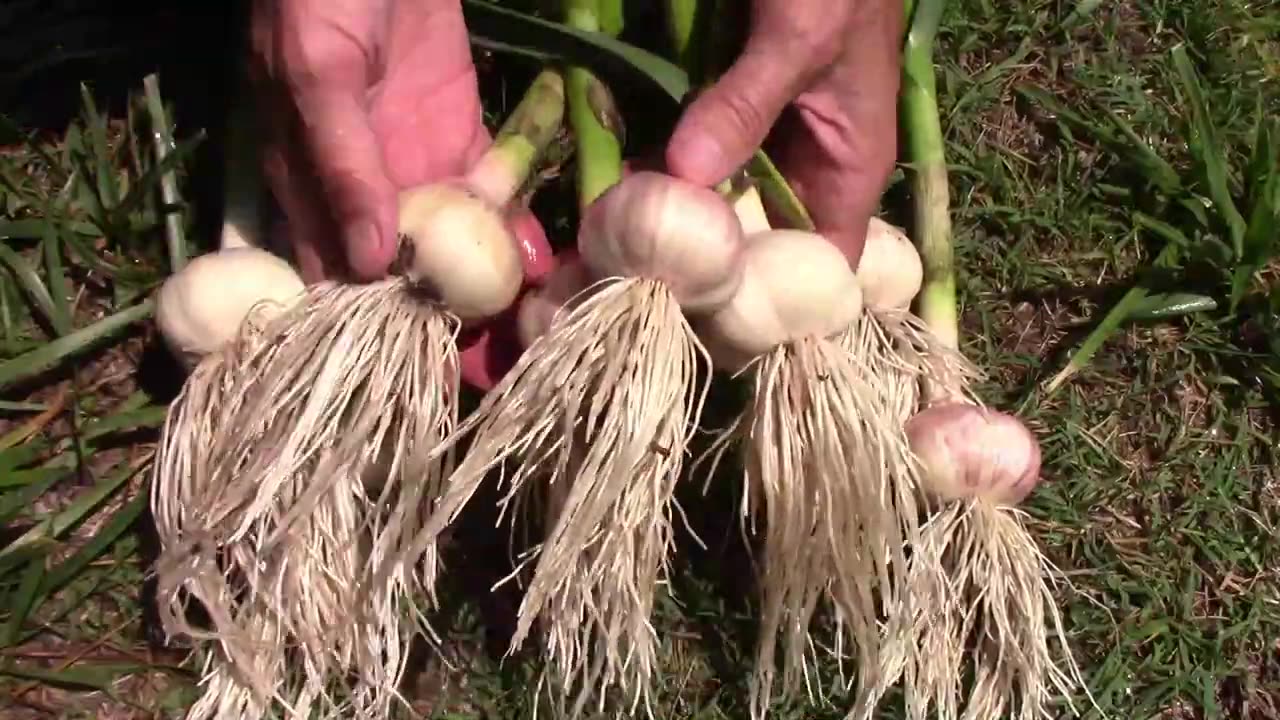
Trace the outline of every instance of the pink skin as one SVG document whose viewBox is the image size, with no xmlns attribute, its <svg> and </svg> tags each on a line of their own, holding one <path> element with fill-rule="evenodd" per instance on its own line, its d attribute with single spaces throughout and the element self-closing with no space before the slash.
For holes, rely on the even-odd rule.
<svg viewBox="0 0 1280 720">
<path fill-rule="evenodd" d="M 476 78 L 459 0 L 253 0 L 251 64 L 270 126 L 263 161 L 268 183 L 288 220 L 287 232 L 306 281 L 345 276 L 367 281 L 384 276 L 395 252 L 396 192 L 408 186 L 460 176 L 492 142 L 483 125 Z M 752 31 L 744 54 L 721 81 L 698 98 L 680 121 L 665 154 L 670 173 L 707 187 L 732 174 L 764 140 L 824 233 L 857 262 L 867 226 L 895 156 L 899 48 L 903 30 L 901 0 L 754 0 Z M 516 351 L 491 347 L 509 342 L 496 323 L 494 335 L 481 331 L 463 347 L 464 377 L 486 388 Z M 548 247 L 531 232 L 526 247 L 530 274 Z"/>
<path fill-rule="evenodd" d="M 897 104 L 904 25 L 902 0 L 753 0 L 750 35 L 740 57 L 718 82 L 694 100 L 679 122 L 666 149 L 666 165 L 673 175 L 704 185 L 719 183 L 746 162 L 762 141 L 811 214 L 819 232 L 840 247 L 855 268 L 860 258 L 868 222 L 876 208 L 896 158 Z"/>
<path fill-rule="evenodd" d="M 394 256 L 398 192 L 403 188 L 462 175 L 492 142 L 483 125 L 475 71 L 458 0 L 255 0 L 252 17 L 252 66 L 271 128 L 264 153 L 264 169 L 269 185 L 288 220 L 285 230 L 306 282 L 346 276 L 358 280 L 383 278 Z M 500 318 L 462 340 L 463 379 L 485 390 L 501 375 L 519 347 L 504 334 L 508 319 Z M 536 276 L 550 251 L 536 218 L 526 211 L 516 213 L 515 231 L 521 239 L 527 273 Z"/>
</svg>

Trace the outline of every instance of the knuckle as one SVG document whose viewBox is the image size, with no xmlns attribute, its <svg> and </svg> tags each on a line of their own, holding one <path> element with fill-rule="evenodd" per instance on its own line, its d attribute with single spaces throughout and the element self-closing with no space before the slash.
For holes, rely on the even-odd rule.
<svg viewBox="0 0 1280 720">
<path fill-rule="evenodd" d="M 340 84 L 346 85 L 367 76 L 374 63 L 371 28 L 364 28 L 357 17 L 320 11 L 308 3 L 283 3 L 274 31 L 277 44 L 278 62 L 286 83 L 295 88 L 309 88 L 318 85 Z"/>
<path fill-rule="evenodd" d="M 726 116 L 732 128 L 740 134 L 750 136 L 758 135 L 766 131 L 769 123 L 764 110 L 757 99 L 741 92 L 725 92 L 721 97 Z"/>
</svg>

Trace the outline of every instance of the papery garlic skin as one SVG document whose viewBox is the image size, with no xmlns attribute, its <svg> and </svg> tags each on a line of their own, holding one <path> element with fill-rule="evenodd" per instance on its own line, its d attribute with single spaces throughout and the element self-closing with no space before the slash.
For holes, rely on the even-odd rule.
<svg viewBox="0 0 1280 720">
<path fill-rule="evenodd" d="M 1027 497 L 1038 485 L 1041 461 L 1041 452 L 1038 442 L 1028 428 L 1014 416 L 962 402 L 946 402 L 920 411 L 906 423 L 905 431 L 911 449 L 923 465 L 923 488 L 939 499 L 950 501 L 978 498 L 999 505 L 1015 505 Z"/>
<path fill-rule="evenodd" d="M 923 265 L 917 249 L 903 230 L 873 216 L 869 223 L 864 247 L 856 272 L 864 293 L 864 300 L 869 308 L 907 310 L 921 288 L 923 280 Z"/>
<path fill-rule="evenodd" d="M 407 189 L 399 195 L 399 232 L 403 239 L 397 269 L 411 281 L 425 288 L 451 312 L 465 322 L 487 319 L 507 309 L 518 296 L 523 279 L 523 266 L 517 241 L 500 210 L 461 183 L 444 182 Z"/>
<path fill-rule="evenodd" d="M 288 262 L 264 250 L 251 247 L 232 247 L 197 257 L 163 283 L 156 296 L 155 322 L 167 346 L 177 359 L 189 370 L 205 356 L 217 350 L 235 338 L 246 318 L 251 316 L 254 323 L 264 322 L 284 311 L 299 299 L 305 290 L 305 282 Z"/>
<path fill-rule="evenodd" d="M 521 299 L 516 318 L 517 335 L 523 347 L 527 348 L 548 331 L 558 312 L 577 296 L 591 285 L 590 275 L 585 265 L 576 256 L 563 259 L 560 263 L 546 278 L 543 284 L 527 292 Z"/>
<path fill-rule="evenodd" d="M 715 191 L 656 172 L 640 171 L 627 177 L 601 195 L 583 214 L 578 235 L 578 250 L 586 266 L 598 278 L 618 276 L 651 278 L 667 285 L 683 308 L 696 314 L 720 308 L 734 294 L 741 279 L 743 231 L 732 207 Z"/>
<path fill-rule="evenodd" d="M 744 250 L 743 278 L 738 290 L 726 305 L 700 322 L 698 326 L 709 348 L 719 348 L 713 357 L 723 369 L 731 369 L 745 358 L 757 357 L 782 344 L 808 336 L 829 338 L 850 329 L 863 311 L 862 293 L 859 284 L 843 253 L 821 235 L 798 230 L 772 230 L 751 235 Z"/>
</svg>

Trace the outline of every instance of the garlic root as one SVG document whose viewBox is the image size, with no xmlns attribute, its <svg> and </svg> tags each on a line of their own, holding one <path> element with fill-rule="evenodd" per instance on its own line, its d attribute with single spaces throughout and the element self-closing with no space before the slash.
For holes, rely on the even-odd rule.
<svg viewBox="0 0 1280 720">
<path fill-rule="evenodd" d="M 707 344 L 749 359 L 754 389 L 752 400 L 713 452 L 722 453 L 732 439 L 739 440 L 748 496 L 760 504 L 748 514 L 763 516 L 765 555 L 760 583 L 763 609 L 751 695 L 752 717 L 762 718 L 773 697 L 778 637 L 782 635 L 782 683 L 789 691 L 806 676 L 810 621 L 820 599 L 831 605 L 857 657 L 858 684 L 866 687 L 877 683 L 881 666 L 879 617 L 907 600 L 903 595 L 909 577 L 905 549 L 917 535 L 914 469 L 904 435 L 878 387 L 883 373 L 874 350 L 883 332 L 863 305 L 861 288 L 843 253 L 820 235 L 792 230 L 757 232 L 746 240 L 742 283 L 728 305 L 700 320 L 699 329 Z"/>
<path fill-rule="evenodd" d="M 483 159 L 466 178 L 408 191 L 402 198 L 401 231 L 410 240 L 398 263 L 401 275 L 368 284 L 317 283 L 262 328 L 257 342 L 226 348 L 227 369 L 199 400 L 172 408 L 158 463 L 158 487 L 178 488 L 176 497 L 157 497 L 153 502 L 183 507 L 182 528 L 170 524 L 157 565 L 161 588 L 167 593 L 172 629 L 217 641 L 223 659 L 208 668 L 209 685 L 199 706 L 220 720 L 241 717 L 247 692 L 255 707 L 313 712 L 316 716 L 381 720 L 389 715 L 405 665 L 413 605 L 419 597 L 432 598 L 438 563 L 435 548 L 409 544 L 452 465 L 452 451 L 433 452 L 457 423 L 458 361 L 455 337 L 462 321 L 499 312 L 515 297 L 520 279 L 518 250 L 503 222 L 494 193 L 515 192 L 528 176 L 532 161 L 556 133 L 564 109 L 560 75 L 549 70 L 539 75 Z M 213 619 L 212 631 L 201 633 L 177 617 L 183 591 L 198 597 Z M 463 274 L 449 262 L 480 263 Z M 437 294 L 436 302 L 423 302 L 423 287 Z M 205 445 L 183 454 L 194 438 Z M 440 303 L 457 302 L 458 314 Z"/>
</svg>

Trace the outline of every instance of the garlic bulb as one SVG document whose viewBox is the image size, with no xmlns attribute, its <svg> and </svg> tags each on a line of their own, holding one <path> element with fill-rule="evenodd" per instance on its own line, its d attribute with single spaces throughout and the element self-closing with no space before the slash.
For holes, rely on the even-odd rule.
<svg viewBox="0 0 1280 720">
<path fill-rule="evenodd" d="M 632 174 L 600 196 L 584 213 L 578 233 L 578 249 L 585 264 L 596 277 L 644 277 L 659 280 L 669 287 L 683 308 L 695 312 L 707 312 L 723 305 L 733 295 L 740 281 L 743 231 L 732 207 L 714 191 L 656 172 L 642 171 Z"/>
<path fill-rule="evenodd" d="M 306 290 L 302 279 L 286 261 L 266 251 L 250 247 L 233 247 L 197 257 L 163 283 L 156 297 L 155 321 L 168 347 L 185 367 L 192 368 L 206 355 L 217 350 L 235 337 L 246 317 L 259 324 L 287 309 Z"/>
<path fill-rule="evenodd" d="M 856 272 L 864 294 L 864 299 L 868 307 L 879 309 L 908 309 L 921 288 L 923 277 L 922 261 L 914 245 L 903 230 L 873 216 L 868 226 L 864 248 Z"/>
<path fill-rule="evenodd" d="M 481 320 L 499 314 L 515 301 L 524 278 L 518 243 L 499 210 L 460 183 L 445 182 L 412 188 L 402 192 L 399 199 L 399 232 L 407 240 L 401 248 L 400 271 L 409 279 L 425 288 L 463 321 Z"/>
<path fill-rule="evenodd" d="M 517 333 L 522 346 L 528 348 L 549 329 L 557 313 L 576 296 L 589 286 L 591 281 L 587 269 L 577 257 L 571 257 L 563 260 L 547 277 L 542 285 L 529 291 L 521 300 L 516 317 Z"/>
<path fill-rule="evenodd" d="M 862 312 L 862 293 L 855 275 L 840 250 L 820 235 L 798 230 L 773 230 L 752 235 L 745 248 L 742 279 L 738 290 L 726 305 L 698 324 L 709 348 L 720 348 L 721 368 L 731 369 L 736 361 L 729 359 L 727 353 L 753 359 L 779 345 L 807 336 L 830 337 L 849 328 Z"/>
<path fill-rule="evenodd" d="M 945 500 L 980 498 L 996 504 L 1009 505 L 1017 504 L 1033 491 L 1039 480 L 1041 457 L 1040 446 L 1032 434 L 1016 417 L 963 402 L 946 402 L 920 411 L 907 422 L 905 429 L 909 445 L 924 467 L 924 488 L 938 498 Z"/>
</svg>

